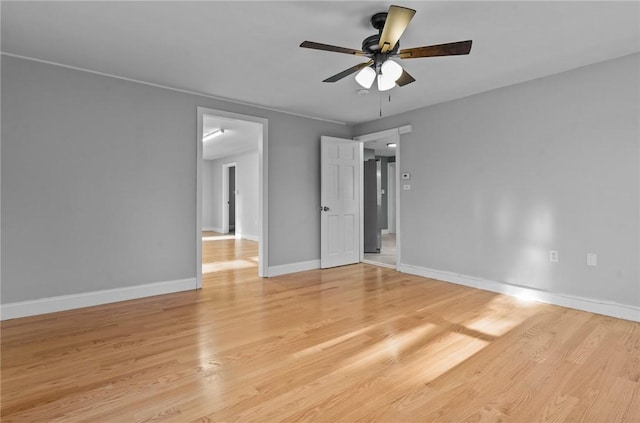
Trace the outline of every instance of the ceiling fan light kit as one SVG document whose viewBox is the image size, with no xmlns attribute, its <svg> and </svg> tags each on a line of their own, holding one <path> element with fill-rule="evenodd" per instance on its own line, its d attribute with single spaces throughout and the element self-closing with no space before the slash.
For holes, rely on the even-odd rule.
<svg viewBox="0 0 640 423">
<path fill-rule="evenodd" d="M 355 78 L 358 83 L 364 88 L 369 89 L 372 85 L 376 77 L 376 73 L 374 69 L 370 67 L 364 67 L 361 71 L 357 73 Z"/>
<path fill-rule="evenodd" d="M 381 69 L 381 74 L 391 79 L 395 82 L 399 79 L 403 72 L 403 68 L 396 62 L 390 59 L 388 59 L 382 64 Z"/>
<path fill-rule="evenodd" d="M 472 40 L 399 50 L 399 40 L 416 12 L 415 10 L 399 6 L 391 5 L 388 12 L 375 13 L 371 18 L 371 24 L 379 32 L 364 39 L 362 43 L 362 50 L 358 50 L 308 41 L 301 42 L 300 47 L 360 56 L 369 57 L 370 61 L 361 63 L 324 80 L 323 82 L 336 82 L 356 72 L 355 80 L 363 87 L 369 89 L 377 78 L 377 86 L 379 91 L 387 91 L 397 86 L 404 86 L 416 80 L 399 64 L 391 58 L 406 59 L 470 54 Z"/>
<path fill-rule="evenodd" d="M 380 73 L 377 78 L 377 86 L 379 91 L 387 91 L 395 87 L 396 83 L 396 81 L 391 77 L 382 73 Z"/>
</svg>

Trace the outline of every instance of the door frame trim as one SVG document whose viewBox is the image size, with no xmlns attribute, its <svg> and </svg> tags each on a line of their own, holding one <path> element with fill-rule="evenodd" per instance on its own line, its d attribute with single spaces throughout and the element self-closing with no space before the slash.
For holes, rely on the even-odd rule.
<svg viewBox="0 0 640 423">
<path fill-rule="evenodd" d="M 400 215 L 401 203 L 400 188 L 401 182 L 400 178 L 401 160 L 401 139 L 400 135 L 412 132 L 412 125 L 403 126 L 366 134 L 355 137 L 353 139 L 361 142 L 364 146 L 364 143 L 382 138 L 393 138 L 397 145 L 396 150 L 396 170 L 395 174 L 396 178 L 396 191 L 395 195 L 396 203 L 396 269 L 398 271 L 401 264 L 401 222 Z M 363 192 L 364 174 L 362 166 L 360 178 L 361 187 L 360 192 L 360 262 L 364 261 L 364 199 Z"/>
<path fill-rule="evenodd" d="M 263 277 L 268 277 L 268 143 L 268 119 L 255 116 L 236 113 L 199 106 L 197 110 L 196 153 L 196 223 L 195 232 L 196 254 L 196 289 L 202 288 L 202 212 L 203 194 L 202 181 L 203 147 L 202 141 L 203 131 L 203 115 L 211 115 L 253 122 L 261 124 L 262 128 L 258 142 L 258 170 L 259 174 L 258 195 L 258 276 Z"/>
</svg>

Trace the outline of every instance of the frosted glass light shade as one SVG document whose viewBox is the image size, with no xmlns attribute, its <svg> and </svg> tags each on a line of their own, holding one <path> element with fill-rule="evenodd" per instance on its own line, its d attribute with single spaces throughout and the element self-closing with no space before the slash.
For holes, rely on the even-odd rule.
<svg viewBox="0 0 640 423">
<path fill-rule="evenodd" d="M 391 79 L 395 82 L 399 79 L 403 72 L 403 68 L 398 63 L 394 61 L 389 59 L 382 64 L 381 69 L 382 74 Z"/>
<path fill-rule="evenodd" d="M 364 88 L 369 89 L 372 85 L 376 77 L 376 71 L 370 67 L 365 67 L 357 74 L 355 78 L 358 83 Z"/>
<path fill-rule="evenodd" d="M 384 74 L 380 74 L 377 79 L 378 85 L 378 90 L 381 91 L 386 91 L 391 89 L 396 85 L 395 80 L 388 76 Z"/>
</svg>

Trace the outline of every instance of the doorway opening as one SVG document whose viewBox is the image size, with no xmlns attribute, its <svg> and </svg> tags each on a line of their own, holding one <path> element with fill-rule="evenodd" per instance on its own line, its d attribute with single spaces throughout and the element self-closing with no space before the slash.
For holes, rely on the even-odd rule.
<svg viewBox="0 0 640 423">
<path fill-rule="evenodd" d="M 215 273 L 224 270 L 243 269 L 263 277 L 267 275 L 267 149 L 268 125 L 267 119 L 199 107 L 197 111 L 197 143 L 196 266 L 196 288 L 202 288 L 203 280 L 215 280 Z"/>
<path fill-rule="evenodd" d="M 400 135 L 412 132 L 411 125 L 399 127 L 353 138 L 363 144 L 363 170 L 361 178 L 361 248 L 360 262 L 392 268 L 397 270 L 401 264 L 400 231 L 400 154 L 401 148 Z"/>
<path fill-rule="evenodd" d="M 222 207 L 222 232 L 225 234 L 235 234 L 236 218 L 236 169 L 237 163 L 233 162 L 234 163 L 227 163 L 222 165 L 222 199 L 221 203 Z"/>
<path fill-rule="evenodd" d="M 396 233 L 395 210 L 389 216 L 389 206 L 395 207 L 395 174 L 390 179 L 389 174 L 390 170 L 395 173 L 395 164 L 397 143 L 396 136 L 392 136 L 366 141 L 363 146 L 363 262 L 365 262 L 387 267 L 396 268 Z"/>
</svg>

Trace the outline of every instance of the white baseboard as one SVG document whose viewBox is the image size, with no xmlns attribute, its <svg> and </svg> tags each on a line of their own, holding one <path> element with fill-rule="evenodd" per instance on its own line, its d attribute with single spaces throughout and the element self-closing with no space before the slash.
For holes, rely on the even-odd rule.
<svg viewBox="0 0 640 423">
<path fill-rule="evenodd" d="M 74 309 L 146 297 L 195 289 L 196 285 L 195 277 L 186 279 L 176 280 L 119 288 L 66 295 L 38 299 L 4 304 L 0 306 L 0 320 L 4 320 Z"/>
<path fill-rule="evenodd" d="M 259 239 L 260 238 L 256 235 L 246 234 L 242 234 L 236 233 L 236 238 L 239 238 L 257 242 Z"/>
<path fill-rule="evenodd" d="M 311 260 L 307 261 L 281 265 L 268 267 L 268 277 L 272 277 L 287 274 L 305 271 L 309 270 L 320 269 L 320 260 Z"/>
<path fill-rule="evenodd" d="M 389 234 L 389 230 L 387 229 L 382 229 L 381 232 L 382 235 Z"/>
<path fill-rule="evenodd" d="M 210 226 L 203 226 L 202 229 L 202 231 L 211 231 L 219 233 L 223 233 L 223 229 L 221 228 Z"/>
<path fill-rule="evenodd" d="M 609 316 L 632 321 L 640 322 L 640 307 L 622 304 L 614 302 L 545 291 L 533 288 L 523 287 L 455 273 L 402 264 L 397 268 L 401 272 L 452 283 L 526 299 Z"/>
<path fill-rule="evenodd" d="M 367 264 L 383 267 L 391 269 L 396 270 L 396 265 L 389 264 L 375 261 L 372 260 L 362 259 L 361 262 Z"/>
</svg>

